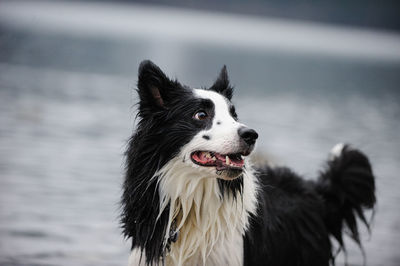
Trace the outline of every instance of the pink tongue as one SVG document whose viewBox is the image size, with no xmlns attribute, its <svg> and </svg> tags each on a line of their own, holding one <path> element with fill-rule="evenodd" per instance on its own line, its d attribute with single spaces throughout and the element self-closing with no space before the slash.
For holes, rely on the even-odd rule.
<svg viewBox="0 0 400 266">
<path fill-rule="evenodd" d="M 234 159 L 230 158 L 232 163 L 237 166 L 243 166 L 244 162 L 243 159 Z"/>
<path fill-rule="evenodd" d="M 221 169 L 227 166 L 229 166 L 226 162 L 226 155 L 224 155 L 216 153 L 213 155 L 215 156 L 217 160 L 213 160 L 210 158 L 205 157 L 209 153 L 200 152 L 195 154 L 194 153 L 193 157 L 195 160 L 201 164 L 208 165 L 214 165 L 218 166 L 216 167 Z M 232 165 L 236 166 L 237 167 L 243 167 L 244 163 L 243 159 L 229 158 Z"/>
<path fill-rule="evenodd" d="M 215 155 L 218 160 L 225 162 L 226 158 L 226 157 L 220 154 L 216 153 Z"/>
<path fill-rule="evenodd" d="M 240 160 L 238 159 L 232 159 L 230 156 L 229 158 L 232 164 L 238 167 L 242 167 L 244 163 L 244 162 L 241 158 Z M 220 162 L 221 160 L 224 165 L 226 162 L 226 156 L 219 154 L 215 154 L 215 155 Z"/>
<path fill-rule="evenodd" d="M 206 157 L 204 153 L 200 153 L 200 155 L 198 157 L 199 161 L 204 164 L 208 162 L 209 162 L 209 158 Z"/>
</svg>

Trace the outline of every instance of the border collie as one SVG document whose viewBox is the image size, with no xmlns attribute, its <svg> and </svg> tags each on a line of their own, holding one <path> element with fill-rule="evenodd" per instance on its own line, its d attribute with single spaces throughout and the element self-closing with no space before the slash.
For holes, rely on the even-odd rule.
<svg viewBox="0 0 400 266">
<path fill-rule="evenodd" d="M 139 103 L 137 128 L 130 139 L 126 155 L 126 173 L 123 188 L 121 221 L 125 237 L 131 239 L 132 247 L 129 265 L 219 265 L 321 266 L 334 264 L 334 252 L 331 240 L 336 239 L 340 248 L 344 248 L 342 235 L 346 226 L 349 234 L 361 247 L 357 221 L 361 221 L 369 228 L 369 224 L 364 215 L 364 209 L 373 208 L 376 200 L 374 178 L 368 158 L 363 153 L 346 145 L 336 145 L 325 167 L 316 181 L 306 181 L 287 168 L 266 166 L 256 169 L 251 165 L 248 156 L 253 150 L 258 134 L 240 122 L 231 101 L 233 89 L 229 82 L 225 65 L 211 88 L 191 88 L 169 78 L 152 61 L 143 61 L 139 67 L 138 84 Z"/>
</svg>

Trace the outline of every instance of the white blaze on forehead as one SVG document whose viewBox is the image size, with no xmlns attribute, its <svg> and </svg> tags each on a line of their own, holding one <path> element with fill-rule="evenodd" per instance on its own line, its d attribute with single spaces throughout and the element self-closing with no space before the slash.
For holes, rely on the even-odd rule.
<svg viewBox="0 0 400 266">
<path fill-rule="evenodd" d="M 213 151 L 224 154 L 234 153 L 238 152 L 240 141 L 238 133 L 238 129 L 244 125 L 236 121 L 232 116 L 230 112 L 230 103 L 227 98 L 216 92 L 202 89 L 194 89 L 194 94 L 200 98 L 211 100 L 214 105 L 214 112 L 213 123 L 210 129 L 201 131 L 193 140 L 192 144 L 193 144 L 192 148 L 199 150 Z M 209 136 L 211 140 L 205 140 L 201 137 L 205 134 Z"/>
</svg>

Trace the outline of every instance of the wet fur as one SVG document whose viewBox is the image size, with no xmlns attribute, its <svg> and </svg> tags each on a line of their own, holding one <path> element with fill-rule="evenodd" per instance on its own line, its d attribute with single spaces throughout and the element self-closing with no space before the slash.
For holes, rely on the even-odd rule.
<svg viewBox="0 0 400 266">
<path fill-rule="evenodd" d="M 224 67 L 214 85 L 204 91 L 197 91 L 168 78 L 159 68 L 149 61 L 144 61 L 139 68 L 138 92 L 140 100 L 138 113 L 139 123 L 128 144 L 121 219 L 124 235 L 132 241 L 132 252 L 129 265 L 226 265 L 319 266 L 335 264 L 330 236 L 333 236 L 343 248 L 343 231 L 346 226 L 350 229 L 350 236 L 361 246 L 358 232 L 357 217 L 368 226 L 363 210 L 375 205 L 375 184 L 370 163 L 363 153 L 344 145 L 337 147 L 316 181 L 306 181 L 289 169 L 265 166 L 255 170 L 246 159 L 245 170 L 241 176 L 231 181 L 220 179 L 212 169 L 193 165 L 187 155 L 195 146 L 218 145 L 219 141 L 218 132 L 210 131 L 217 123 L 198 123 L 192 119 L 197 109 L 206 108 L 211 113 L 219 112 L 223 99 L 229 105 L 233 93 Z M 176 243 L 170 241 L 171 226 L 175 226 L 179 233 Z M 223 123 L 235 116 L 231 105 L 230 116 L 218 122 Z M 199 132 L 215 132 L 206 138 Z M 233 143 L 227 142 L 227 147 Z"/>
</svg>

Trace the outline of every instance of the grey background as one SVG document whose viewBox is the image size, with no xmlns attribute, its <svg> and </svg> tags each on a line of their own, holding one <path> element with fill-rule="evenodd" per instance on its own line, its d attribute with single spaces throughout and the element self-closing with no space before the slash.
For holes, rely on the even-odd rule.
<svg viewBox="0 0 400 266">
<path fill-rule="evenodd" d="M 399 171 L 400 93 L 400 38 L 398 34 L 374 30 L 332 26 L 237 15 L 139 5 L 72 2 L 13 2 L 1 1 L 0 6 L 0 265 L 126 265 L 130 246 L 121 236 L 118 219 L 123 169 L 123 154 L 127 140 L 134 127 L 136 95 L 135 90 L 137 66 L 142 59 L 151 59 L 170 75 L 193 87 L 209 86 L 225 63 L 236 91 L 234 100 L 240 120 L 258 131 L 260 135 L 257 152 L 272 159 L 279 164 L 290 166 L 307 178 L 315 178 L 331 147 L 338 142 L 350 143 L 366 152 L 370 156 L 377 179 L 378 205 L 370 236 L 363 230 L 363 238 L 368 265 L 400 265 L 398 247 L 400 214 Z M 347 240 L 349 265 L 363 265 L 362 252 Z M 338 265 L 343 265 L 344 255 L 338 254 Z"/>
</svg>

